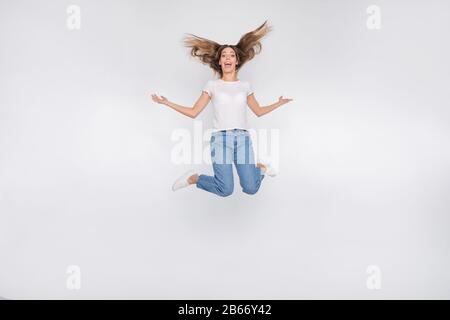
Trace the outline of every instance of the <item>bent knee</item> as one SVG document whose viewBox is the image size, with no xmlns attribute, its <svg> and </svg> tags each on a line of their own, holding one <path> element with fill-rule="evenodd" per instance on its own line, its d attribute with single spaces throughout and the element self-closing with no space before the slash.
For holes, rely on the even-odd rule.
<svg viewBox="0 0 450 320">
<path fill-rule="evenodd" d="M 225 197 L 230 196 L 233 192 L 234 187 L 233 184 L 223 184 L 219 186 L 218 190 L 218 194 L 223 197 Z"/>
<path fill-rule="evenodd" d="M 229 196 L 233 193 L 233 189 L 231 188 L 226 188 L 228 189 L 224 189 L 220 190 L 218 194 L 223 197 L 225 197 Z"/>
<path fill-rule="evenodd" d="M 257 192 L 259 189 L 259 187 L 255 186 L 247 186 L 243 188 L 242 191 L 247 194 L 253 195 L 253 194 L 257 193 Z"/>
</svg>

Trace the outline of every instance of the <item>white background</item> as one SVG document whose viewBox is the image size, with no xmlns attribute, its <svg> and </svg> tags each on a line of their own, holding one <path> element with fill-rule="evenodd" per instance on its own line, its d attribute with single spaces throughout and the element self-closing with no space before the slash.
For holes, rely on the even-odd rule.
<svg viewBox="0 0 450 320">
<path fill-rule="evenodd" d="M 450 166 L 449 57 L 450 4 L 446 1 L 98 1 L 12 1 L 0 0 L 0 296 L 12 299 L 39 298 L 78 299 L 84 298 L 163 299 L 311 299 L 450 298 L 449 215 Z M 275 103 L 281 94 L 295 100 L 260 119 L 249 113 L 251 127 L 280 130 L 280 166 L 277 178 L 266 177 L 257 195 L 244 194 L 237 183 L 231 197 L 223 198 L 192 187 L 173 193 L 170 186 L 179 174 L 192 167 L 210 175 L 213 169 L 206 164 L 176 165 L 171 160 L 171 132 L 182 127 L 193 132 L 193 120 L 148 99 L 154 91 L 181 105 L 193 106 L 207 80 L 214 78 L 212 70 L 189 56 L 181 41 L 184 33 L 191 33 L 222 43 L 236 44 L 240 36 L 267 21 L 275 28 L 262 42 L 263 52 L 243 67 L 238 78 L 251 82 L 260 105 Z M 73 3 L 81 8 L 81 30 L 68 30 L 66 8 Z M 381 30 L 368 30 L 366 9 L 374 3 L 381 8 Z M 81 267 L 81 290 L 69 290 L 66 286 L 68 265 Z M 369 290 L 366 284 L 370 264 L 381 269 L 381 290 Z M 211 126 L 211 104 L 195 120 Z"/>
</svg>

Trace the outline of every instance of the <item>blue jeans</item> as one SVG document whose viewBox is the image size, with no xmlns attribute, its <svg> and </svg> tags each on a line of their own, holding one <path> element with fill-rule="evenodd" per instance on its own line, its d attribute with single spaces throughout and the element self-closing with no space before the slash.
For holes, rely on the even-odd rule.
<svg viewBox="0 0 450 320">
<path fill-rule="evenodd" d="M 243 129 L 232 129 L 213 132 L 210 140 L 211 154 L 214 176 L 210 176 L 202 174 L 199 175 L 196 185 L 199 188 L 223 197 L 231 195 L 234 189 L 233 172 L 232 163 L 235 164 L 243 192 L 249 194 L 255 194 L 259 189 L 264 176 L 260 168 L 256 167 L 252 142 L 251 137 L 248 131 Z"/>
</svg>

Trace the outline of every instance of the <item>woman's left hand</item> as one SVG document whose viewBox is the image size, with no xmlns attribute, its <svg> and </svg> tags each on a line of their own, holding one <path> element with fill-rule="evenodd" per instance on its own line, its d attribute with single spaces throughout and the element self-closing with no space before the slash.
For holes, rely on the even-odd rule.
<svg viewBox="0 0 450 320">
<path fill-rule="evenodd" d="M 284 96 L 280 96 L 279 98 L 280 106 L 285 104 L 293 100 L 294 99 L 284 98 L 282 97 Z"/>
</svg>

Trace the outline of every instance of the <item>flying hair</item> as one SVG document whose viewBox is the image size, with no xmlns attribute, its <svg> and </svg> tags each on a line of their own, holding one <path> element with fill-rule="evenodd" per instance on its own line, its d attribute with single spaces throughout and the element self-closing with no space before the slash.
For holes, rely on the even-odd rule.
<svg viewBox="0 0 450 320">
<path fill-rule="evenodd" d="M 228 47 L 232 48 L 235 52 L 237 59 L 236 71 L 238 71 L 244 64 L 253 59 L 256 55 L 260 53 L 262 49 L 261 39 L 271 31 L 272 31 L 274 27 L 267 25 L 267 19 L 264 23 L 254 30 L 244 34 L 236 45 L 224 44 L 220 44 L 214 41 L 188 33 L 183 39 L 184 46 L 190 49 L 190 55 L 200 60 L 204 64 L 208 65 L 216 73 L 223 77 L 223 72 L 219 62 L 222 50 Z"/>
</svg>

